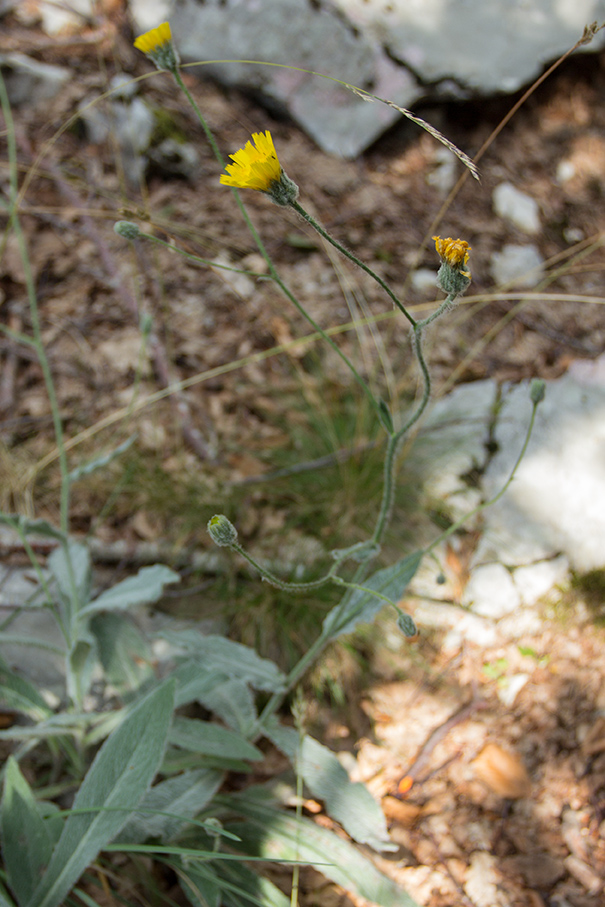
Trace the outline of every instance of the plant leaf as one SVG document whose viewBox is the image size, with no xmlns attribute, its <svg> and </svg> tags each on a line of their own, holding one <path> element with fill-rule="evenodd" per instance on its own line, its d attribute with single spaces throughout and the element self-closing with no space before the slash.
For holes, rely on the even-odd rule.
<svg viewBox="0 0 605 907">
<path fill-rule="evenodd" d="M 0 883 L 0 907 L 15 907 L 13 901 L 9 898 L 4 886 Z"/>
<path fill-rule="evenodd" d="M 264 756 L 259 749 L 235 732 L 231 730 L 212 723 L 199 720 L 180 717 L 176 717 L 169 734 L 169 742 L 175 746 L 205 755 L 222 756 L 231 759 L 261 760 Z"/>
<path fill-rule="evenodd" d="M 90 623 L 90 630 L 96 640 L 99 659 L 103 668 L 106 680 L 120 692 L 137 691 L 145 682 L 154 679 L 151 649 L 147 641 L 126 615 L 110 612 L 94 616 Z"/>
<path fill-rule="evenodd" d="M 249 904 L 259 907 L 290 907 L 291 901 L 277 886 L 248 868 L 243 862 L 227 861 L 220 861 L 217 865 L 217 873 L 223 885 L 223 902 L 226 907 L 239 907 Z"/>
<path fill-rule="evenodd" d="M 72 483 L 108 465 L 130 447 L 136 439 L 137 435 L 135 434 L 112 450 L 88 461 L 73 469 L 69 475 L 69 479 Z"/>
<path fill-rule="evenodd" d="M 57 583 L 63 608 L 63 615 L 66 625 L 71 630 L 73 620 L 79 609 L 87 603 L 90 594 L 91 566 L 90 554 L 86 546 L 70 539 L 67 544 L 60 545 L 48 558 L 48 566 Z"/>
<path fill-rule="evenodd" d="M 350 836 L 359 843 L 366 844 L 379 851 L 396 851 L 398 846 L 389 839 L 385 818 L 381 808 L 364 784 L 351 781 L 347 772 L 338 759 L 330 750 L 308 735 L 304 736 L 301 748 L 298 733 L 295 729 L 282 726 L 275 721 L 266 732 L 270 740 L 287 755 L 295 769 L 299 769 L 306 784 L 314 797 L 324 801 L 327 814 L 340 823 Z"/>
<path fill-rule="evenodd" d="M 31 897 L 34 888 L 51 858 L 53 844 L 47 828 L 37 806 L 35 798 L 14 757 L 10 755 L 6 767 L 1 812 L 2 852 L 8 883 L 15 894 L 19 904 L 26 904 Z"/>
<path fill-rule="evenodd" d="M 64 534 L 45 520 L 37 519 L 32 520 L 22 515 L 0 513 L 0 525 L 6 525 L 23 535 L 35 534 L 44 537 L 49 537 L 63 542 L 65 538 Z"/>
<path fill-rule="evenodd" d="M 379 871 L 355 846 L 304 817 L 299 819 L 274 807 L 266 791 L 256 788 L 251 788 L 242 794 L 217 796 L 212 803 L 225 807 L 245 817 L 245 821 L 224 822 L 225 828 L 238 836 L 242 843 L 230 841 L 229 846 L 241 853 L 269 860 L 284 860 L 310 863 L 320 872 L 349 891 L 381 907 L 420 907 L 399 885 Z"/>
<path fill-rule="evenodd" d="M 207 669 L 194 658 L 181 662 L 170 675 L 177 682 L 176 708 L 199 700 L 204 695 L 219 685 L 228 682 L 228 676 L 213 669 Z"/>
<path fill-rule="evenodd" d="M 240 680 L 232 679 L 218 685 L 208 692 L 198 696 L 198 701 L 216 715 L 234 730 L 248 738 L 255 734 L 257 719 L 257 713 L 253 695 L 248 685 Z"/>
<path fill-rule="evenodd" d="M 174 838 L 190 818 L 203 809 L 218 790 L 225 774 L 215 769 L 199 769 L 190 771 L 161 782 L 149 790 L 119 835 L 119 843 L 138 843 L 150 838 L 157 838 L 164 842 Z M 173 814 L 161 816 L 160 812 Z"/>
<path fill-rule="evenodd" d="M 341 602 L 330 611 L 324 620 L 322 633 L 325 637 L 334 639 L 341 635 L 351 633 L 359 623 L 370 622 L 385 605 L 384 601 L 373 596 L 370 592 L 353 590 L 345 595 Z M 406 588 L 416 572 L 424 555 L 424 551 L 417 551 L 394 564 L 378 571 L 363 583 L 364 587 L 375 590 L 396 603 L 400 600 Z"/>
<path fill-rule="evenodd" d="M 144 567 L 135 575 L 120 582 L 104 592 L 96 599 L 80 610 L 81 617 L 87 617 L 101 612 L 122 610 L 139 605 L 156 602 L 161 596 L 165 585 L 180 582 L 180 575 L 163 565 L 157 564 L 152 566 Z"/>
<path fill-rule="evenodd" d="M 67 820 L 53 854 L 45 876 L 27 903 L 27 907 L 58 907 L 90 863 L 126 822 L 130 811 L 134 809 L 149 786 L 161 762 L 174 705 L 174 684 L 170 681 L 163 684 L 142 700 L 127 714 L 122 723 L 110 736 L 95 757 L 75 799 L 73 809 L 87 811 L 71 814 Z"/>
<path fill-rule="evenodd" d="M 179 873 L 179 883 L 182 890 L 192 907 L 221 907 L 221 889 L 215 874 L 208 863 L 197 865 L 180 861 L 181 865 Z"/>
<path fill-rule="evenodd" d="M 0 662 L 0 701 L 10 708 L 14 709 L 26 715 L 37 722 L 51 715 L 52 711 L 38 691 L 30 682 L 11 671 L 5 663 Z"/>
<path fill-rule="evenodd" d="M 231 678 L 235 678 L 249 683 L 254 689 L 271 692 L 282 690 L 285 685 L 285 676 L 272 661 L 262 658 L 252 649 L 218 635 L 206 636 L 195 630 L 184 630 L 182 631 L 165 631 L 160 635 L 168 641 L 201 659 L 204 668 L 217 670 Z"/>
</svg>

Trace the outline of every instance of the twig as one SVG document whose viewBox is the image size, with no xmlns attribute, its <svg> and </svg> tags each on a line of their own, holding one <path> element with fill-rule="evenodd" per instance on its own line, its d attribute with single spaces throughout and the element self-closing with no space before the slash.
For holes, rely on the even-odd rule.
<svg viewBox="0 0 605 907">
<path fill-rule="evenodd" d="M 404 775 L 402 779 L 416 780 L 428 764 L 432 752 L 439 743 L 445 738 L 452 728 L 469 717 L 475 710 L 488 708 L 488 704 L 484 700 L 473 698 L 470 702 L 460 708 L 448 719 L 431 733 L 419 752 L 416 758 Z"/>
</svg>

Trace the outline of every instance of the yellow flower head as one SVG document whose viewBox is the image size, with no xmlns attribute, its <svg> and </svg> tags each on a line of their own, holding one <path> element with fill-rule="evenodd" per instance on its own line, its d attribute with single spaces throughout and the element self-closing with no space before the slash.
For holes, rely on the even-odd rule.
<svg viewBox="0 0 605 907">
<path fill-rule="evenodd" d="M 278 204 L 287 205 L 298 196 L 298 188 L 285 174 L 278 160 L 271 134 L 268 130 L 264 133 L 254 133 L 245 146 L 230 156 L 233 162 L 226 165 L 227 174 L 221 174 L 220 183 L 236 188 L 249 188 L 265 192 Z"/>
<path fill-rule="evenodd" d="M 452 301 L 466 291 L 471 281 L 471 274 L 467 267 L 471 246 L 465 241 L 460 239 L 444 238 L 434 236 L 435 245 L 442 262 L 437 275 L 437 284 L 450 296 Z"/>
<path fill-rule="evenodd" d="M 227 174 L 220 175 L 220 183 L 238 188 L 250 188 L 266 192 L 270 187 L 272 182 L 279 181 L 282 172 L 270 131 L 263 133 L 254 133 L 251 141 L 247 142 L 244 148 L 239 149 L 235 154 L 230 155 L 234 163 L 226 165 Z"/>
<path fill-rule="evenodd" d="M 432 236 L 435 242 L 436 250 L 444 263 L 470 277 L 470 273 L 465 271 L 466 265 L 468 264 L 470 247 L 466 240 L 447 238 L 443 239 L 438 236 Z"/>
<path fill-rule="evenodd" d="M 173 72 L 178 68 L 179 60 L 177 52 L 172 42 L 171 28 L 168 22 L 164 22 L 157 27 L 139 36 L 134 43 L 134 47 L 148 56 L 154 63 L 158 69 Z"/>
</svg>

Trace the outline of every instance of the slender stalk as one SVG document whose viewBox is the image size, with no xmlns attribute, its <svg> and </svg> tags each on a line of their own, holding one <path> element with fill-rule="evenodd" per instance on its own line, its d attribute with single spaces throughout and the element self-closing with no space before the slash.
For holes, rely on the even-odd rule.
<svg viewBox="0 0 605 907">
<path fill-rule="evenodd" d="M 346 257 L 376 281 L 406 318 L 412 327 L 416 326 L 416 321 L 403 305 L 385 281 L 372 269 L 368 266 L 338 241 L 324 228 L 302 207 L 298 201 L 294 200 L 289 203 L 292 208 L 324 238 L 343 254 Z"/>
<path fill-rule="evenodd" d="M 253 568 L 259 572 L 264 580 L 283 591 L 287 591 L 295 593 L 303 593 L 309 590 L 319 588 L 334 578 L 334 574 L 339 565 L 336 562 L 322 578 L 304 583 L 291 583 L 282 581 L 258 562 L 242 547 L 237 542 L 229 546 L 231 549 L 241 555 Z"/>
<path fill-rule="evenodd" d="M 378 402 L 367 384 L 349 359 L 320 326 L 307 312 L 298 300 L 281 279 L 269 254 L 259 234 L 250 217 L 237 189 L 231 187 L 231 192 L 260 253 L 267 264 L 270 276 L 283 293 L 305 319 L 342 360 L 349 369 L 380 417 L 380 410 Z M 185 85 L 179 72 L 175 71 L 174 76 L 175 80 L 186 96 L 194 111 L 220 166 L 225 169 L 225 161 L 212 132 L 195 100 Z"/>
</svg>

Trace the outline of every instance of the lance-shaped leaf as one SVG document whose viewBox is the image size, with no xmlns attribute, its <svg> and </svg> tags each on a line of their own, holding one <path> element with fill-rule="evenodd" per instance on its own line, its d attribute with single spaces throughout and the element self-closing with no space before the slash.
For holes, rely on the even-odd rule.
<svg viewBox="0 0 605 907">
<path fill-rule="evenodd" d="M 364 590 L 353 590 L 347 593 L 339 604 L 332 609 L 324 620 L 322 635 L 328 638 L 336 638 L 341 635 L 350 633 L 361 623 L 370 622 L 385 605 L 384 600 L 372 595 L 370 590 L 374 590 L 397 604 L 421 563 L 424 551 L 417 551 L 401 560 L 395 564 L 380 570 L 363 582 Z"/>
<path fill-rule="evenodd" d="M 307 735 L 303 736 L 302 745 L 297 730 L 279 725 L 275 720 L 265 732 L 271 741 L 288 756 L 293 765 L 301 774 L 312 795 L 318 799 L 323 800 L 327 814 L 341 824 L 350 836 L 360 843 L 366 844 L 380 851 L 394 851 L 398 846 L 389 840 L 384 813 L 363 783 L 351 781 L 348 774 L 336 756 L 326 747 Z"/>
<path fill-rule="evenodd" d="M 285 685 L 285 676 L 272 661 L 262 658 L 251 648 L 218 635 L 206 636 L 195 630 L 165 631 L 160 635 L 172 644 L 199 658 L 204 668 L 219 671 L 231 678 L 239 679 L 250 684 L 254 689 L 272 692 L 283 689 Z"/>
<path fill-rule="evenodd" d="M 127 578 L 104 592 L 96 599 L 88 604 L 79 612 L 83 618 L 99 613 L 109 611 L 120 611 L 134 606 L 156 602 L 161 597 L 165 585 L 172 583 L 180 582 L 180 576 L 176 573 L 163 565 L 158 564 L 142 568 L 135 576 Z"/>
<path fill-rule="evenodd" d="M 7 762 L 1 812 L 2 845 L 2 854 L 9 884 L 21 905 L 28 902 L 51 857 L 53 844 L 49 831 L 39 810 L 34 796 L 15 759 L 12 755 Z"/>
<path fill-rule="evenodd" d="M 174 706 L 174 684 L 167 681 L 138 703 L 106 741 L 95 758 L 74 801 L 73 812 L 67 820 L 44 877 L 24 907 L 58 907 L 87 867 L 119 831 L 150 785 L 161 761 Z"/>
<path fill-rule="evenodd" d="M 190 751 L 211 756 L 224 756 L 231 759 L 240 759 L 259 760 L 263 758 L 262 752 L 238 733 L 234 731 L 209 722 L 181 717 L 176 717 L 169 735 L 169 740 L 171 744 Z"/>
<path fill-rule="evenodd" d="M 266 792 L 252 788 L 240 795 L 218 795 L 213 802 L 245 817 L 244 821 L 224 821 L 225 828 L 239 837 L 241 842 L 229 841 L 230 848 L 248 856 L 256 856 L 268 860 L 284 860 L 310 863 L 320 872 L 347 890 L 381 907 L 420 907 L 417 903 L 397 884 L 382 873 L 353 845 L 304 817 L 298 819 L 271 804 Z"/>
</svg>

